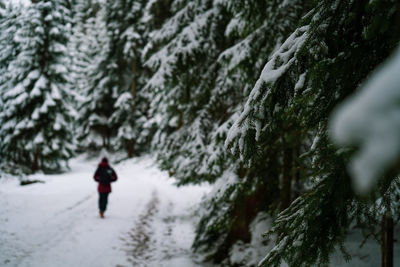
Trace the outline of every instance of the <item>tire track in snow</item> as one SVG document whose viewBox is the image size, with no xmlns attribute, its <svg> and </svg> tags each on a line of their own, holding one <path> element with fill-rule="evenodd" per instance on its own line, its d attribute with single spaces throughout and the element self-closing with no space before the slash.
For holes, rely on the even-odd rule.
<svg viewBox="0 0 400 267">
<path fill-rule="evenodd" d="M 127 251 L 128 257 L 128 261 L 134 266 L 146 266 L 145 263 L 151 260 L 154 249 L 154 244 L 156 240 L 154 240 L 153 235 L 152 223 L 156 214 L 160 211 L 158 207 L 160 202 L 157 191 L 153 191 L 152 196 L 150 200 L 145 207 L 144 211 L 139 217 L 134 227 L 128 234 L 129 239 L 124 241 L 128 242 L 127 243 L 128 248 Z"/>
<path fill-rule="evenodd" d="M 64 209 L 56 213 L 55 212 L 55 216 L 57 216 L 64 213 L 71 211 L 76 209 L 89 200 L 95 196 L 92 194 L 90 195 L 88 195 L 75 203 Z"/>
<path fill-rule="evenodd" d="M 91 195 L 88 195 L 75 203 L 75 204 L 63 209 L 56 213 L 51 217 L 44 221 L 44 223 L 50 231 L 48 234 L 39 236 L 37 238 L 36 243 L 30 251 L 26 251 L 18 260 L 18 266 L 29 266 L 29 262 L 31 257 L 37 255 L 43 255 L 50 249 L 59 243 L 71 234 L 71 229 L 81 221 L 91 216 L 85 212 L 91 207 L 92 203 L 88 201 L 95 196 Z"/>
<path fill-rule="evenodd" d="M 159 194 L 157 191 L 153 191 L 152 196 L 140 215 L 131 231 L 127 233 L 125 238 L 122 238 L 126 246 L 127 261 L 133 266 L 138 267 L 148 267 L 157 266 L 161 267 L 178 266 L 196 267 L 201 265 L 197 264 L 191 256 L 191 234 L 192 230 L 191 219 L 192 214 L 187 211 L 176 211 L 175 203 L 169 198 Z M 117 265 L 117 267 L 127 267 L 122 265 Z M 181 242 L 185 240 L 188 242 Z"/>
</svg>

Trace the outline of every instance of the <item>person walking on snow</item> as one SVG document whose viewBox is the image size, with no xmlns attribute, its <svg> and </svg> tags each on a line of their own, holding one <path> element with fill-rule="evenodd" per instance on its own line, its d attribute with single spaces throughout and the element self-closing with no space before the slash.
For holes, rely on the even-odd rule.
<svg viewBox="0 0 400 267">
<path fill-rule="evenodd" d="M 113 168 L 109 167 L 108 160 L 105 156 L 101 161 L 94 175 L 94 180 L 100 184 L 98 184 L 99 200 L 99 209 L 100 217 L 104 219 L 104 213 L 106 210 L 107 205 L 108 201 L 108 196 L 110 192 L 111 194 L 111 182 L 115 182 L 118 179 L 116 174 Z"/>
</svg>

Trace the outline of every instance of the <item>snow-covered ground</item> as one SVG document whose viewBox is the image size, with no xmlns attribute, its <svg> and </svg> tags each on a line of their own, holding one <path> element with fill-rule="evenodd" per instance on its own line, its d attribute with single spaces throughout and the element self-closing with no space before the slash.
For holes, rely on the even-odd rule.
<svg viewBox="0 0 400 267">
<path fill-rule="evenodd" d="M 197 263 L 190 249 L 194 236 L 194 229 L 197 218 L 196 211 L 203 195 L 211 191 L 209 186 L 189 186 L 177 188 L 165 172 L 158 170 L 152 158 L 148 157 L 125 161 L 113 166 L 119 177 L 118 181 L 112 185 L 113 191 L 109 198 L 109 203 L 105 219 L 99 219 L 97 204 L 97 185 L 92 178 L 98 162 L 80 157 L 70 162 L 71 170 L 61 175 L 33 175 L 27 178 L 32 180 L 37 179 L 46 182 L 20 186 L 17 178 L 0 178 L 0 266 L 5 267 L 64 267 L 76 266 L 95 267 L 165 266 L 184 267 L 206 266 L 202 263 Z M 346 263 L 341 253 L 332 254 L 330 266 L 380 266 L 379 243 L 369 240 L 361 250 L 359 246 L 363 239 L 359 231 L 353 231 L 345 244 L 349 252 L 353 257 L 352 261 Z M 260 259 L 248 245 L 238 246 L 232 250 L 231 260 L 235 262 L 248 256 L 246 263 L 254 263 Z M 396 241 L 400 235 L 400 229 L 396 227 Z M 395 267 L 400 261 L 395 252 Z M 399 250 L 399 242 L 395 243 L 395 251 Z M 269 230 L 264 228 L 257 232 L 261 233 Z M 259 241 L 257 247 L 263 242 Z"/>
<path fill-rule="evenodd" d="M 16 178 L 10 179 L 0 179 L 0 266 L 42 267 L 83 266 L 87 267 L 134 266 L 204 266 L 196 263 L 189 249 L 194 237 L 194 226 L 196 218 L 195 210 L 203 195 L 209 191 L 209 186 L 191 186 L 178 188 L 173 185 L 174 181 L 168 178 L 167 174 L 158 170 L 152 158 L 135 159 L 112 165 L 118 174 L 119 180 L 112 185 L 113 191 L 109 197 L 109 203 L 105 219 L 99 219 L 97 204 L 98 198 L 96 189 L 97 185 L 92 178 L 98 162 L 80 157 L 70 162 L 71 171 L 60 175 L 33 175 L 28 179 L 38 179 L 46 182 L 20 186 Z"/>
<path fill-rule="evenodd" d="M 347 252 L 352 256 L 351 260 L 347 262 L 345 260 L 342 253 L 338 251 L 331 256 L 330 266 L 335 267 L 372 267 L 381 266 L 381 250 L 379 242 L 371 237 L 366 240 L 365 244 L 361 248 L 360 245 L 364 242 L 364 237 L 360 229 L 352 229 L 349 233 L 344 244 Z M 394 266 L 400 266 L 400 253 L 397 252 L 400 251 L 399 236 L 400 238 L 400 229 L 398 226 L 394 228 L 394 255 L 393 259 L 394 263 Z"/>
</svg>

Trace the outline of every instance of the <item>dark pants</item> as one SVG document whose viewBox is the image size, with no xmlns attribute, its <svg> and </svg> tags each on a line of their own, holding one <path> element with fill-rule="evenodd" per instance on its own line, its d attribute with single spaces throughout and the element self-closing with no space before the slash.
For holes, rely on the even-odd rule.
<svg viewBox="0 0 400 267">
<path fill-rule="evenodd" d="M 107 205 L 108 201 L 108 197 L 109 193 L 99 193 L 99 210 L 103 212 L 105 212 Z"/>
</svg>

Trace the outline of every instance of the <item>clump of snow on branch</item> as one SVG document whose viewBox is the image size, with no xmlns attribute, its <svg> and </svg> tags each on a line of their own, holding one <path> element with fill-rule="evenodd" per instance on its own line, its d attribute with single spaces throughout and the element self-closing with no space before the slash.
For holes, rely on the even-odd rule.
<svg viewBox="0 0 400 267">
<path fill-rule="evenodd" d="M 355 188 L 361 193 L 365 193 L 371 189 L 388 168 L 392 167 L 398 159 L 400 155 L 400 80 L 399 72 L 400 67 L 400 47 L 390 59 L 374 73 L 357 94 L 347 99 L 343 104 L 338 107 L 331 120 L 332 136 L 337 143 L 343 145 L 355 145 L 359 148 L 349 165 L 349 170 L 354 179 Z"/>
<path fill-rule="evenodd" d="M 264 117 L 264 107 L 262 104 L 269 98 L 271 91 L 267 85 L 273 85 L 279 78 L 283 76 L 297 59 L 296 55 L 307 39 L 308 35 L 307 33 L 309 26 L 303 26 L 295 31 L 275 53 L 265 66 L 257 82 L 252 90 L 241 114 L 239 118 L 233 125 L 228 134 L 225 144 L 227 147 L 232 143 L 234 139 L 238 138 L 239 150 L 242 155 L 244 151 L 244 140 L 247 132 L 253 127 L 256 131 L 256 138 L 257 140 L 262 130 L 259 120 Z M 252 119 L 249 117 L 255 117 Z"/>
</svg>

